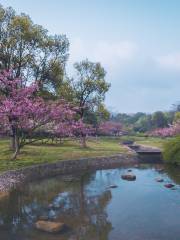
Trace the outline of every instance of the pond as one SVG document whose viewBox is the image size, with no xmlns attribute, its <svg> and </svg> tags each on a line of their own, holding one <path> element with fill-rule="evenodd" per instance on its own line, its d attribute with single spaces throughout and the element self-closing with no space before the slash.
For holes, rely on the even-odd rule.
<svg viewBox="0 0 180 240">
<path fill-rule="evenodd" d="M 100 240 L 176 240 L 180 239 L 180 169 L 173 167 L 166 167 L 163 172 L 159 172 L 156 166 L 143 165 L 136 168 L 131 168 L 136 177 L 136 181 L 126 181 L 121 179 L 121 175 L 127 173 L 128 169 L 124 168 L 104 170 L 99 170 L 71 176 L 58 177 L 31 183 L 18 190 L 12 192 L 8 198 L 0 201 L 0 239 L 3 240 Z M 34 225 L 36 221 L 43 217 L 53 221 L 59 221 L 63 222 L 67 225 L 62 232 L 55 234 L 46 233 L 36 229 Z M 172 183 L 176 185 L 174 189 L 168 189 L 163 185 L 167 183 Z M 164 182 L 156 182 L 157 177 L 163 178 Z M 116 185 L 116 188 L 110 188 L 111 185 Z"/>
</svg>

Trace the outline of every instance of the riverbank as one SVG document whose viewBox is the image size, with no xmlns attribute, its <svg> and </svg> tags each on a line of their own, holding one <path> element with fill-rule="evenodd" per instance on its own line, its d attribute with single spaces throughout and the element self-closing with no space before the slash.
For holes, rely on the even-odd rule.
<svg viewBox="0 0 180 240">
<path fill-rule="evenodd" d="M 0 193 L 4 193 L 9 191 L 28 182 L 39 180 L 44 178 L 53 177 L 62 174 L 71 174 L 77 172 L 90 170 L 99 169 L 114 168 L 124 166 L 130 166 L 138 164 L 138 159 L 136 154 L 127 154 L 123 153 L 125 154 L 120 154 L 107 157 L 86 158 L 82 159 L 72 160 L 59 161 L 54 163 L 36 165 L 29 167 L 23 168 L 21 169 L 8 171 L 0 175 Z"/>
<path fill-rule="evenodd" d="M 6 192 L 20 185 L 30 181 L 51 177 L 61 174 L 66 174 L 73 173 L 77 171 L 85 171 L 91 169 L 97 169 L 112 168 L 133 165 L 141 163 L 140 157 L 138 160 L 137 154 L 121 143 L 124 138 L 101 138 L 97 139 L 92 139 L 87 142 L 88 146 L 87 148 L 83 148 L 75 141 L 66 141 L 62 144 L 56 144 L 48 143 L 43 145 L 39 143 L 25 147 L 16 160 L 10 161 L 8 158 L 11 152 L 8 149 L 9 142 L 6 140 L 1 141 L 0 149 L 2 157 L 0 161 L 0 168 L 2 172 L 0 175 L 0 192 Z"/>
</svg>

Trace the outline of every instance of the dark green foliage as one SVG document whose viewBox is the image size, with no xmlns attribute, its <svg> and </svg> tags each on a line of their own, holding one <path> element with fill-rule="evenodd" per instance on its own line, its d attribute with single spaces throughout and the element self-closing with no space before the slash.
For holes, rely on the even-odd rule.
<svg viewBox="0 0 180 240">
<path fill-rule="evenodd" d="M 166 143 L 164 145 L 164 150 L 163 154 L 164 160 L 168 162 L 169 163 L 177 164 L 180 165 L 180 136 L 177 136 L 177 137 L 170 140 Z"/>
<path fill-rule="evenodd" d="M 116 122 L 120 122 L 124 125 L 134 124 L 135 123 L 142 117 L 146 116 L 146 114 L 141 112 L 136 112 L 138 113 L 133 114 L 119 113 L 115 115 L 114 114 L 111 118 L 111 120 Z"/>
<path fill-rule="evenodd" d="M 108 121 L 110 117 L 110 114 L 103 103 L 99 104 L 99 105 L 86 110 L 85 109 L 84 116 L 84 122 L 92 125 L 95 129 L 98 128 L 99 124 L 104 121 Z"/>
<path fill-rule="evenodd" d="M 138 112 L 134 114 L 130 114 L 122 113 L 115 114 L 111 116 L 111 121 L 119 122 L 124 125 L 123 126 L 127 127 L 131 130 L 131 134 L 133 134 L 133 132 L 138 133 L 143 133 L 151 131 L 157 128 L 163 128 L 168 126 L 169 125 L 173 124 L 175 113 L 174 111 L 165 112 L 159 111 L 158 111 L 151 114 L 143 113 L 142 112 Z"/>
<path fill-rule="evenodd" d="M 160 111 L 155 112 L 152 116 L 152 118 L 153 126 L 156 128 L 162 128 L 167 126 L 167 121 L 166 117 L 164 113 Z"/>
<path fill-rule="evenodd" d="M 145 116 L 141 116 L 135 123 L 133 127 L 133 129 L 135 132 L 139 132 L 143 133 L 151 130 L 153 126 L 152 121 L 152 116 L 150 115 L 143 115 Z"/>
</svg>

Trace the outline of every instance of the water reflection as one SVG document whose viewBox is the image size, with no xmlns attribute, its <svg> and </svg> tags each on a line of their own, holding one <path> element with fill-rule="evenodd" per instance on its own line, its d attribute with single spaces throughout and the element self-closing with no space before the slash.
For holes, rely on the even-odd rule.
<svg viewBox="0 0 180 240">
<path fill-rule="evenodd" d="M 51 179 L 44 181 L 39 184 L 30 184 L 26 186 L 20 191 L 20 190 L 12 192 L 9 198 L 4 201 L 0 201 L 0 221 L 1 227 L 0 233 L 7 231 L 10 236 L 14 239 L 13 234 L 17 235 L 17 240 L 21 231 L 28 235 L 29 239 L 35 239 L 36 233 L 38 239 L 44 238 L 45 233 L 40 233 L 35 231 L 33 226 L 36 220 L 42 217 L 42 216 L 52 220 L 53 219 L 67 223 L 69 228 L 65 233 L 60 235 L 65 239 L 71 235 L 75 235 L 77 239 L 107 239 L 108 233 L 112 227 L 107 218 L 107 213 L 105 212 L 105 208 L 111 198 L 111 192 L 103 186 L 99 189 L 94 189 L 94 187 L 87 185 L 95 180 L 96 174 L 92 174 L 80 175 L 78 181 L 76 176 L 76 182 L 64 182 L 61 178 Z M 59 239 L 59 236 L 48 236 L 48 239 Z"/>
<path fill-rule="evenodd" d="M 163 184 L 157 183 L 154 179 L 160 175 L 164 178 L 165 182 L 175 181 L 178 185 L 180 182 L 180 170 L 176 168 L 166 167 L 165 172 L 161 173 L 155 170 L 154 166 L 149 166 L 145 165 L 133 170 L 137 177 L 137 181 L 131 183 L 124 181 L 120 178 L 121 174 L 127 171 L 127 169 L 104 170 L 72 176 L 61 177 L 45 180 L 41 182 L 28 184 L 21 189 L 12 192 L 9 198 L 0 201 L 0 240 L 78 240 L 106 240 L 111 239 L 126 240 L 130 239 L 135 240 L 147 239 L 145 240 L 167 240 L 177 240 L 177 236 L 180 236 L 179 224 L 180 220 L 180 186 L 174 191 L 164 188 Z M 40 218 L 59 221 L 66 223 L 67 227 L 63 232 L 54 235 L 41 232 L 35 229 L 34 224 Z M 108 187 L 114 183 L 119 187 L 113 190 Z"/>
</svg>

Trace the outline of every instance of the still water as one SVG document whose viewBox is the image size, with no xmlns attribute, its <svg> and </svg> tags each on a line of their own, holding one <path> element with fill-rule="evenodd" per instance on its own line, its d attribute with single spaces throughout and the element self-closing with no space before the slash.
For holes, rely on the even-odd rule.
<svg viewBox="0 0 180 240">
<path fill-rule="evenodd" d="M 100 170 L 79 175 L 53 178 L 39 182 L 31 183 L 23 187 L 23 189 L 12 192 L 9 198 L 0 201 L 0 240 L 180 240 L 180 169 L 171 167 L 160 173 L 156 170 L 156 166 L 142 166 L 138 168 L 131 168 L 133 173 L 137 177 L 136 181 L 130 182 L 121 179 L 121 174 L 126 173 L 128 169 L 124 168 L 107 170 Z M 43 216 L 51 220 L 64 222 L 67 226 L 63 231 L 57 234 L 48 234 L 35 229 L 34 223 Z M 174 190 L 165 188 L 164 183 L 174 183 L 176 186 Z M 160 177 L 164 179 L 163 183 L 156 182 L 156 177 Z M 109 188 L 113 184 L 117 185 L 117 188 Z"/>
</svg>

